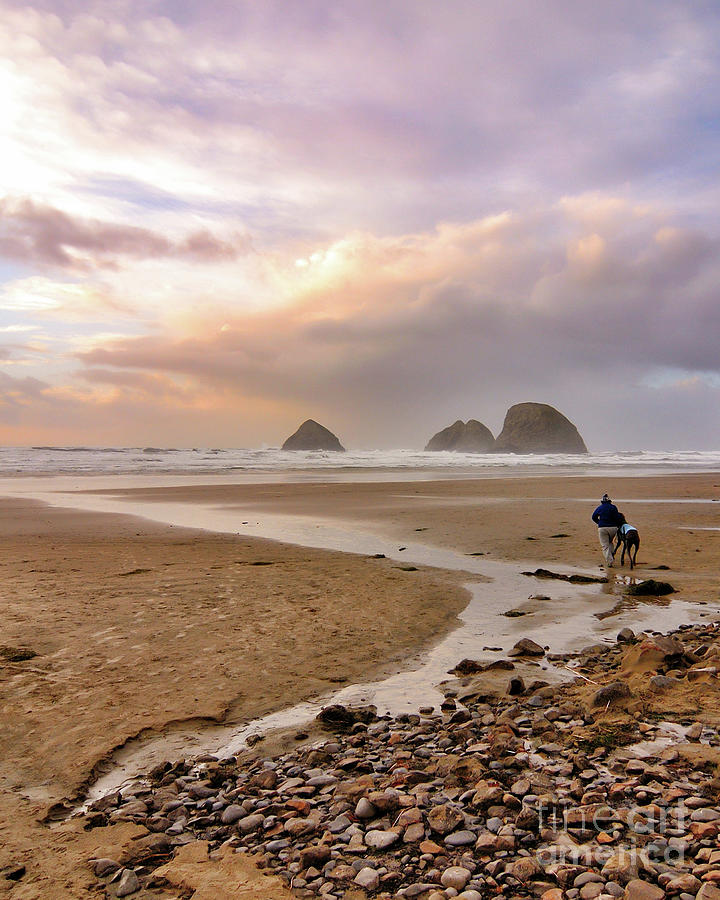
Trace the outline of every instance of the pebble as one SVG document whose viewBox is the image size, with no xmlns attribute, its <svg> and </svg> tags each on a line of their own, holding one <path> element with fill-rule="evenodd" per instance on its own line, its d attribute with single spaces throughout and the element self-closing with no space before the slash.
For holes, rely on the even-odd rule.
<svg viewBox="0 0 720 900">
<path fill-rule="evenodd" d="M 225 809 L 224 809 L 221 815 L 221 822 L 226 825 L 233 824 L 241 819 L 245 817 L 245 810 L 240 806 L 232 804 Z"/>
<path fill-rule="evenodd" d="M 472 832 L 465 830 L 461 830 L 448 835 L 444 839 L 445 845 L 449 847 L 459 847 L 474 844 L 478 836 Z"/>
<path fill-rule="evenodd" d="M 447 888 L 453 888 L 458 891 L 462 891 L 470 880 L 473 873 L 464 867 L 456 866 L 451 866 L 443 872 L 440 880 L 442 885 Z"/>
<path fill-rule="evenodd" d="M 262 814 L 253 814 L 238 820 L 237 825 L 240 831 L 245 834 L 255 831 L 263 825 L 265 818 Z"/>
<path fill-rule="evenodd" d="M 373 830 L 366 832 L 364 839 L 366 846 L 373 849 L 382 850 L 388 848 L 398 841 L 400 836 L 397 832 Z"/>
<path fill-rule="evenodd" d="M 632 879 L 626 887 L 624 895 L 625 900 L 663 900 L 665 893 L 662 888 L 649 882 L 639 879 Z"/>
<path fill-rule="evenodd" d="M 720 819 L 720 811 L 712 808 L 701 808 L 692 811 L 690 815 L 691 822 L 714 822 Z"/>
<path fill-rule="evenodd" d="M 360 819 L 369 819 L 374 818 L 377 814 L 377 809 L 370 801 L 365 798 L 361 798 L 357 803 L 354 813 L 355 816 Z"/>
<path fill-rule="evenodd" d="M 377 871 L 373 868 L 365 866 L 358 873 L 354 879 L 354 882 L 366 890 L 370 891 L 374 891 L 378 888 L 380 881 L 380 877 Z"/>
<path fill-rule="evenodd" d="M 108 858 L 99 858 L 94 861 L 94 872 L 99 878 L 116 871 L 120 868 L 120 864 L 115 860 Z"/>
<path fill-rule="evenodd" d="M 115 893 L 118 898 L 128 896 L 140 890 L 141 885 L 137 875 L 132 869 L 124 869 L 122 873 L 118 884 Z"/>
<path fill-rule="evenodd" d="M 378 718 L 373 710 L 334 710 L 335 721 L 345 723 L 331 738 L 300 746 L 274 758 L 258 758 L 256 750 L 231 760 L 184 761 L 159 767 L 147 786 L 138 781 L 117 801 L 117 795 L 95 803 L 86 815 L 89 827 L 124 818 L 147 826 L 152 834 L 138 840 L 125 870 L 113 859 L 90 859 L 93 872 L 119 897 L 139 891 L 176 848 L 194 840 L 207 840 L 211 850 L 230 840 L 240 850 L 256 854 L 263 868 L 293 884 L 297 897 L 341 900 L 364 891 L 383 899 L 419 897 L 423 900 L 473 900 L 496 895 L 529 900 L 720 900 L 720 808 L 711 775 L 669 746 L 641 759 L 625 744 L 662 736 L 656 721 L 617 708 L 623 732 L 615 742 L 595 742 L 595 736 L 612 735 L 603 717 L 608 700 L 592 708 L 588 703 L 603 690 L 627 696 L 619 670 L 624 655 L 644 646 L 673 650 L 672 660 L 645 674 L 645 687 L 669 689 L 666 678 L 685 683 L 695 648 L 704 645 L 703 664 L 720 653 L 720 633 L 713 623 L 682 629 L 669 639 L 654 636 L 589 647 L 576 657 L 580 672 L 599 684 L 599 690 L 560 690 L 525 675 L 525 693 L 488 700 L 463 694 L 460 679 L 441 713 L 428 706 L 423 713 Z M 710 724 L 695 722 L 688 731 L 691 738 L 720 747 L 720 735 Z"/>
</svg>

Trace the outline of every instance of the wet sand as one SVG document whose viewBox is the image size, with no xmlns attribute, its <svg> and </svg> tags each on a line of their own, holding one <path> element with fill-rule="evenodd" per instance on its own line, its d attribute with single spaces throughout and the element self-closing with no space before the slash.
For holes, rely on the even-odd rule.
<svg viewBox="0 0 720 900">
<path fill-rule="evenodd" d="M 68 831 L 49 832 L 37 822 L 54 803 L 74 795 L 111 750 L 143 731 L 247 720 L 368 675 L 398 669 L 410 654 L 451 627 L 468 598 L 456 580 L 402 571 L 384 561 L 306 549 L 271 542 L 168 527 L 133 518 L 82 513 L 15 499 L 2 502 L 4 613 L 0 627 L 0 646 L 37 653 L 28 660 L 0 659 L 0 692 L 3 726 L 0 736 L 0 868 L 23 861 L 29 869 L 12 896 L 85 897 L 86 855 L 74 860 Z M 72 890 L 55 885 L 58 880 L 73 884 Z M 9 885 L 0 877 L 0 892 Z"/>
<path fill-rule="evenodd" d="M 163 503 L 196 504 L 235 514 L 238 520 L 247 520 L 247 533 L 263 529 L 263 516 L 278 514 L 349 522 L 395 538 L 399 542 L 418 541 L 468 554 L 482 554 L 495 559 L 573 565 L 601 574 L 604 570 L 596 530 L 589 517 L 606 490 L 630 522 L 638 527 L 642 539 L 635 576 L 649 578 L 658 566 L 668 566 L 687 597 L 702 595 L 716 575 L 720 558 L 720 473 L 597 477 L 577 476 L 491 477 L 470 480 L 379 483 L 221 484 L 215 485 L 137 488 L 102 494 L 148 509 Z"/>
<path fill-rule="evenodd" d="M 39 656 L 23 662 L 4 661 L 0 667 L 4 726 L 0 747 L 0 866 L 25 861 L 29 873 L 13 888 L 13 897 L 90 897 L 94 881 L 85 867 L 91 837 L 68 825 L 50 832 L 36 821 L 52 803 L 72 795 L 112 749 L 145 729 L 159 730 L 171 723 L 244 720 L 401 665 L 411 653 L 445 633 L 468 598 L 455 574 L 427 571 L 405 572 L 395 562 L 296 547 L 252 538 L 179 529 L 134 518 L 48 508 L 18 498 L 3 501 L 3 569 L 7 612 L 0 628 L 0 645 L 33 649 Z M 715 601 L 720 532 L 709 530 L 720 525 L 720 474 L 619 478 L 553 477 L 372 484 L 214 485 L 126 490 L 113 495 L 132 514 L 167 502 L 221 508 L 261 532 L 264 515 L 277 514 L 350 522 L 404 542 L 410 540 L 491 558 L 580 567 L 600 575 L 600 552 L 590 514 L 602 492 L 608 490 L 642 535 L 637 577 L 661 577 L 677 586 L 683 600 Z M 92 841 L 114 839 L 92 832 Z"/>
</svg>

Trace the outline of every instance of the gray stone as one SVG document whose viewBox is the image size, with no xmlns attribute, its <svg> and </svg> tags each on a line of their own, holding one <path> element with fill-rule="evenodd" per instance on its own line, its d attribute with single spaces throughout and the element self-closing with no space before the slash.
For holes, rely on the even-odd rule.
<svg viewBox="0 0 720 900">
<path fill-rule="evenodd" d="M 467 830 L 461 830 L 448 835 L 444 839 L 445 845 L 449 847 L 459 847 L 474 844 L 477 838 L 476 834 Z"/>
<path fill-rule="evenodd" d="M 451 866 L 443 872 L 440 880 L 442 885 L 446 888 L 454 888 L 455 890 L 462 891 L 470 880 L 472 873 L 466 868 L 458 866 Z"/>
<path fill-rule="evenodd" d="M 398 833 L 392 831 L 372 830 L 366 833 L 364 837 L 365 844 L 370 848 L 374 849 L 383 850 L 397 842 L 400 836 Z"/>
<path fill-rule="evenodd" d="M 580 888 L 586 884 L 593 882 L 600 883 L 604 883 L 604 878 L 597 873 L 592 871 L 587 871 L 579 874 L 573 881 L 573 887 Z"/>
<path fill-rule="evenodd" d="M 316 787 L 320 788 L 335 784 L 337 783 L 338 779 L 334 776 L 326 774 L 322 774 L 311 778 L 306 782 L 308 786 Z"/>
<path fill-rule="evenodd" d="M 270 852 L 278 852 L 287 849 L 290 845 L 290 841 L 286 839 L 276 839 L 270 841 L 265 845 L 267 850 Z"/>
<path fill-rule="evenodd" d="M 354 882 L 364 889 L 372 892 L 378 888 L 380 880 L 380 874 L 373 868 L 368 866 L 364 866 L 355 877 Z"/>
<path fill-rule="evenodd" d="M 720 819 L 720 812 L 716 809 L 706 807 L 694 810 L 691 812 L 690 817 L 691 821 L 698 822 L 714 822 Z"/>
<path fill-rule="evenodd" d="M 108 858 L 99 858 L 94 861 L 94 870 L 97 877 L 102 877 L 115 871 L 120 868 L 120 864 L 115 860 Z"/>
<path fill-rule="evenodd" d="M 650 678 L 651 687 L 656 691 L 660 691 L 668 689 L 680 683 L 679 679 L 662 675 L 656 675 Z"/>
<path fill-rule="evenodd" d="M 397 894 L 401 896 L 409 898 L 414 898 L 433 890 L 437 888 L 437 885 L 433 883 L 424 883 L 420 882 L 409 886 Z"/>
<path fill-rule="evenodd" d="M 331 821 L 326 827 L 333 834 L 339 834 L 345 831 L 351 824 L 351 820 L 345 815 L 340 815 Z"/>
<path fill-rule="evenodd" d="M 245 817 L 245 811 L 242 807 L 235 804 L 231 804 L 222 811 L 221 818 L 221 822 L 226 825 L 233 824 L 240 819 Z"/>
<path fill-rule="evenodd" d="M 115 892 L 118 898 L 124 897 L 132 894 L 136 892 L 140 889 L 140 882 L 135 872 L 130 869 L 124 869 Z"/>
<path fill-rule="evenodd" d="M 240 831 L 245 834 L 258 830 L 264 824 L 265 818 L 261 813 L 255 813 L 238 820 L 237 826 Z"/>
<path fill-rule="evenodd" d="M 357 803 L 355 808 L 354 815 L 360 819 L 370 819 L 376 817 L 378 813 L 376 807 L 366 798 L 361 798 Z"/>
</svg>

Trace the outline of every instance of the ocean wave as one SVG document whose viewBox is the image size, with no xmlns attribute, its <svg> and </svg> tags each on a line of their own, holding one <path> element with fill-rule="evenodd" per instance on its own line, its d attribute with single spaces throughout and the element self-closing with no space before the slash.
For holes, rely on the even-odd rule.
<svg viewBox="0 0 720 900">
<path fill-rule="evenodd" d="M 482 454 L 409 450 L 351 450 L 344 453 L 321 451 L 286 451 L 268 447 L 251 449 L 152 447 L 139 448 L 34 446 L 25 448 L 0 448 L 0 474 L 136 474 L 151 473 L 174 474 L 213 474 L 297 471 L 347 473 L 377 469 L 399 472 L 420 471 L 430 476 L 440 472 L 474 474 L 512 472 L 516 473 L 562 469 L 584 474 L 600 474 L 622 468 L 638 472 L 647 470 L 720 471 L 720 451 L 618 450 L 583 455 L 561 454 Z"/>
</svg>

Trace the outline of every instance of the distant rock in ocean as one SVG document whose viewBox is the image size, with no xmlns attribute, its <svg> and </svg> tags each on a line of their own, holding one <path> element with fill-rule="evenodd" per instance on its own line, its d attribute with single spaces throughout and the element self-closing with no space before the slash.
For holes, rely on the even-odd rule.
<svg viewBox="0 0 720 900">
<path fill-rule="evenodd" d="M 346 451 L 338 439 L 332 432 L 312 419 L 308 419 L 282 444 L 282 450 L 309 450 Z"/>
<path fill-rule="evenodd" d="M 513 406 L 507 411 L 502 431 L 495 442 L 494 451 L 499 452 L 530 453 L 587 453 L 587 448 L 576 427 L 562 414 L 551 406 L 545 404 L 525 402 Z"/>
<path fill-rule="evenodd" d="M 443 451 L 474 452 L 479 453 L 488 452 L 493 449 L 494 441 L 493 435 L 488 428 L 477 420 L 471 419 L 466 423 L 458 420 L 452 425 L 442 430 L 433 436 L 426 446 L 425 451 Z"/>
</svg>

